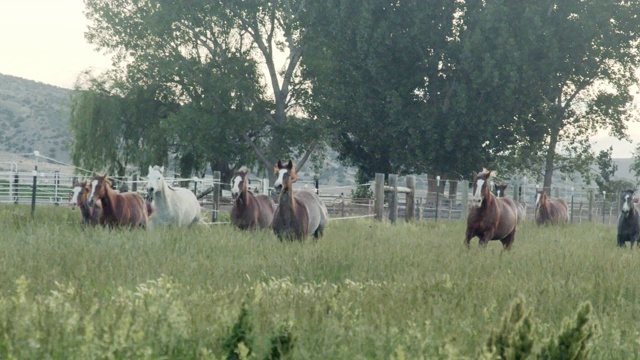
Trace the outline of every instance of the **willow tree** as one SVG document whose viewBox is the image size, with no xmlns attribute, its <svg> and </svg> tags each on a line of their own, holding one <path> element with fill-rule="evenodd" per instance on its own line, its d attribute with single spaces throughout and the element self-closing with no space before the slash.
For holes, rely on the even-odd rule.
<svg viewBox="0 0 640 360">
<path fill-rule="evenodd" d="M 199 159 L 206 158 L 213 169 L 229 172 L 234 167 L 245 165 L 235 161 L 250 162 L 257 158 L 261 167 L 269 170 L 279 157 L 302 156 L 300 168 L 321 139 L 313 122 L 300 120 L 295 103 L 297 92 L 301 90 L 297 76 L 298 63 L 302 54 L 297 44 L 303 33 L 297 25 L 297 14 L 303 7 L 304 1 L 221 1 L 215 2 L 200 0 L 186 2 L 171 0 L 151 0 L 142 2 L 133 0 L 87 0 L 85 14 L 91 22 L 86 38 L 104 52 L 111 53 L 121 81 L 141 87 L 151 86 L 163 90 L 156 95 L 164 101 L 178 103 L 185 109 L 168 120 L 170 150 L 185 158 L 183 165 L 200 163 Z M 278 65 L 282 53 L 287 55 L 283 68 Z M 263 63 L 267 76 L 263 78 L 262 67 Z M 252 158 L 245 156 L 246 151 L 252 153 Z"/>
</svg>

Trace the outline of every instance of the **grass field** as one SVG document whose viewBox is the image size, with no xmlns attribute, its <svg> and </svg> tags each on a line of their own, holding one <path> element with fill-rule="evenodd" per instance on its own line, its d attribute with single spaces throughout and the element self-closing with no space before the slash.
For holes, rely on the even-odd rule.
<svg viewBox="0 0 640 360">
<path fill-rule="evenodd" d="M 392 225 L 362 220 L 331 221 L 322 240 L 303 243 L 281 243 L 269 232 L 242 233 L 226 225 L 154 231 L 129 231 L 79 228 L 79 213 L 62 207 L 39 207 L 32 221 L 28 207 L 0 205 L 0 358 L 44 358 L 67 359 L 116 358 L 222 359 L 226 358 L 361 359 L 437 359 L 516 358 L 523 353 L 532 353 L 531 358 L 554 358 L 559 351 L 596 359 L 630 359 L 640 354 L 640 287 L 635 280 L 640 271 L 640 251 L 615 248 L 615 227 L 592 224 L 539 228 L 532 224 L 520 225 L 512 251 L 504 252 L 499 242 L 490 242 L 487 248 L 479 249 L 475 238 L 470 249 L 463 247 L 464 222 L 447 222 Z"/>
</svg>

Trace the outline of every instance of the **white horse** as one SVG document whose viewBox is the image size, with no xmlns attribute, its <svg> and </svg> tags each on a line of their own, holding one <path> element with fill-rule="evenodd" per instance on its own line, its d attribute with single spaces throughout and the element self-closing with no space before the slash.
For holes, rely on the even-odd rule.
<svg viewBox="0 0 640 360">
<path fill-rule="evenodd" d="M 187 189 L 183 188 L 175 188 L 170 186 L 166 183 L 163 175 L 164 167 L 153 166 L 149 166 L 148 178 L 146 187 L 149 198 L 155 209 L 155 213 L 150 217 L 149 222 L 150 227 L 158 225 L 190 226 L 200 221 L 201 213 L 201 207 L 194 193 Z"/>
</svg>

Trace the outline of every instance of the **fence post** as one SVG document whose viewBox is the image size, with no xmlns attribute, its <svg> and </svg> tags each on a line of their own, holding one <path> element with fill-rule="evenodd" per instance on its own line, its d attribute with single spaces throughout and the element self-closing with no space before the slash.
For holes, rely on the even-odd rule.
<svg viewBox="0 0 640 360">
<path fill-rule="evenodd" d="M 265 195 L 269 196 L 269 179 L 267 178 L 263 178 L 262 181 L 262 194 Z"/>
<path fill-rule="evenodd" d="M 417 221 L 422 220 L 422 198 L 419 198 L 417 202 L 416 210 L 415 215 Z"/>
<path fill-rule="evenodd" d="M 593 200 L 594 197 L 593 190 L 589 190 L 588 192 L 589 196 L 588 207 L 588 221 L 591 222 L 592 222 L 592 218 Z"/>
<path fill-rule="evenodd" d="M 219 200 L 220 194 L 220 188 L 221 172 L 219 171 L 214 171 L 213 174 L 213 206 L 212 221 L 217 223 L 218 219 Z"/>
<path fill-rule="evenodd" d="M 132 192 L 137 192 L 138 176 L 138 174 L 133 174 L 132 177 L 132 187 L 131 185 Z"/>
<path fill-rule="evenodd" d="M 315 191 L 318 196 L 320 195 L 319 192 L 319 180 L 318 176 L 314 176 L 315 187 Z"/>
<path fill-rule="evenodd" d="M 603 194 L 602 211 L 602 216 L 603 224 L 605 223 L 605 219 L 606 201 L 606 191 L 604 191 Z"/>
<path fill-rule="evenodd" d="M 468 214 L 468 200 L 469 184 L 468 180 L 463 180 L 459 183 L 462 189 L 461 206 L 461 214 L 460 218 L 465 220 Z"/>
<path fill-rule="evenodd" d="M 397 180 L 397 174 L 389 174 L 388 177 L 389 187 L 390 185 L 393 189 L 391 193 L 389 204 L 389 219 L 392 224 L 396 223 L 398 212 L 398 203 Z"/>
<path fill-rule="evenodd" d="M 574 188 L 571 188 L 572 193 L 571 194 L 571 200 L 570 217 L 570 223 L 573 223 L 574 221 Z"/>
<path fill-rule="evenodd" d="M 435 221 L 439 220 L 438 219 L 439 207 L 439 203 L 440 183 L 440 175 L 436 176 L 436 194 L 435 213 Z"/>
<path fill-rule="evenodd" d="M 406 194 L 406 201 L 405 220 L 408 222 L 414 220 L 415 200 L 415 175 L 410 175 L 406 177 L 406 184 L 408 189 L 409 187 L 410 192 Z"/>
<path fill-rule="evenodd" d="M 54 173 L 54 203 L 57 207 L 59 204 L 59 187 L 60 177 L 59 170 L 55 170 Z"/>
<path fill-rule="evenodd" d="M 18 197 L 19 177 L 18 173 L 16 173 L 11 176 L 11 179 L 9 183 L 10 191 L 10 195 L 11 201 L 14 201 L 16 205 L 18 202 Z"/>
<path fill-rule="evenodd" d="M 374 207 L 375 219 L 378 221 L 383 221 L 384 213 L 384 174 L 376 173 L 375 176 L 375 194 Z"/>
<path fill-rule="evenodd" d="M 35 165 L 35 168 L 32 173 L 33 175 L 32 193 L 31 210 L 31 217 L 34 218 L 35 209 L 36 201 L 37 181 L 38 172 L 37 169 L 37 165 Z"/>
</svg>

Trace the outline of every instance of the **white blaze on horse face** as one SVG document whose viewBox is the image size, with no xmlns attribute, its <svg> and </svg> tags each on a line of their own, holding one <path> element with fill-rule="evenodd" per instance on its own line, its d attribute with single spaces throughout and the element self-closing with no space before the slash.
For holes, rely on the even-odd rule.
<svg viewBox="0 0 640 360">
<path fill-rule="evenodd" d="M 232 185 L 231 191 L 232 195 L 237 195 L 240 191 L 240 187 L 239 187 L 241 180 L 242 182 L 242 177 L 238 175 L 232 179 L 231 185 Z"/>
<path fill-rule="evenodd" d="M 78 196 L 82 189 L 83 188 L 79 186 L 75 186 L 77 187 L 74 187 L 72 192 L 72 196 L 69 202 L 70 205 L 75 206 L 77 205 Z"/>
<path fill-rule="evenodd" d="M 96 187 L 98 183 L 98 180 L 96 179 L 91 182 L 91 192 L 89 197 L 89 201 L 92 203 L 95 192 Z"/>
<path fill-rule="evenodd" d="M 283 182 L 284 174 L 285 174 L 289 171 L 286 169 L 279 169 L 278 173 L 278 177 L 274 184 L 274 188 L 276 188 L 276 189 L 283 186 Z"/>
<path fill-rule="evenodd" d="M 484 185 L 485 181 L 484 179 L 477 179 L 476 183 L 476 187 L 472 197 L 472 205 L 476 207 L 480 207 L 483 199 L 483 194 L 482 189 Z"/>
<path fill-rule="evenodd" d="M 629 212 L 630 210 L 630 205 L 629 207 L 630 201 L 630 195 L 628 194 L 626 194 L 624 198 L 624 202 L 622 207 L 622 211 L 625 212 Z"/>
</svg>

